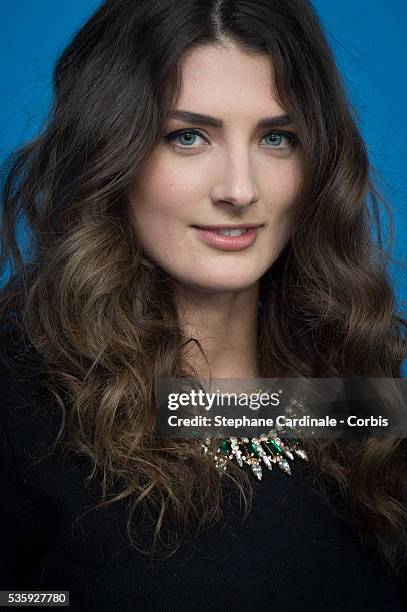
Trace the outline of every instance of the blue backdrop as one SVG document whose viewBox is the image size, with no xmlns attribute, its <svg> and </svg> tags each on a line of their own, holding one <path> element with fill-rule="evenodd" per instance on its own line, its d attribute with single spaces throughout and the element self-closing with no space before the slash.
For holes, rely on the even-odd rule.
<svg viewBox="0 0 407 612">
<path fill-rule="evenodd" d="M 315 0 L 314 4 L 330 41 L 346 84 L 350 99 L 358 117 L 358 123 L 367 144 L 371 162 L 377 173 L 378 182 L 394 213 L 396 233 L 393 257 L 406 266 L 407 204 L 407 124 L 406 107 L 407 91 L 405 69 L 407 45 L 405 31 L 407 4 L 404 0 L 375 1 L 371 0 L 333 2 L 329 0 Z M 1 0 L 0 13 L 1 20 L 0 53 L 0 111 L 2 119 L 0 127 L 0 161 L 14 148 L 35 134 L 46 115 L 50 100 L 51 73 L 57 54 L 61 51 L 72 34 L 99 3 L 99 0 Z M 395 288 L 399 307 L 405 311 L 407 300 L 407 275 L 403 265 L 392 263 L 391 278 Z"/>
</svg>

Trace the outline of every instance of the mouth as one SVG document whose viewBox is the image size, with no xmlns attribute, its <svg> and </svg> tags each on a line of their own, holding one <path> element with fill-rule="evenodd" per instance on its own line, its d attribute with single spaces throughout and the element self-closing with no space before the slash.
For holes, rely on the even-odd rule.
<svg viewBox="0 0 407 612">
<path fill-rule="evenodd" d="M 191 226 L 201 230 L 207 231 L 226 236 L 230 236 L 237 237 L 242 235 L 252 230 L 256 230 L 263 225 L 260 224 L 244 224 L 239 226 L 235 225 L 227 225 L 205 226 Z"/>
<path fill-rule="evenodd" d="M 248 224 L 238 226 L 225 225 L 219 226 L 192 226 L 197 233 L 200 239 L 209 246 L 216 249 L 228 251 L 236 251 L 248 248 L 256 241 L 258 231 L 263 225 Z"/>
</svg>

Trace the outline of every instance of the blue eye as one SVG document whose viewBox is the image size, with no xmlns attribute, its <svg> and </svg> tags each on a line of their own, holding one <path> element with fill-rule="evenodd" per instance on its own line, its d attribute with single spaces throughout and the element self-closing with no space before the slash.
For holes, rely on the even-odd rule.
<svg viewBox="0 0 407 612">
<path fill-rule="evenodd" d="M 172 143 L 178 139 L 185 138 L 185 140 L 181 147 L 178 144 L 172 145 L 179 148 L 190 148 L 195 149 L 198 147 L 194 147 L 188 146 L 194 143 L 192 138 L 198 136 L 203 139 L 203 137 L 198 131 L 194 130 L 179 130 L 171 133 L 166 136 L 166 140 L 172 144 Z"/>
<path fill-rule="evenodd" d="M 204 136 L 199 131 L 192 129 L 184 129 L 182 130 L 178 130 L 165 136 L 165 139 L 175 148 L 186 150 L 195 150 L 199 148 L 198 146 L 192 146 L 195 142 L 195 138 L 198 137 L 208 142 Z M 288 150 L 294 148 L 297 143 L 297 138 L 295 134 L 291 132 L 278 130 L 275 130 L 265 135 L 263 138 L 272 138 L 271 149 L 282 150 Z M 280 146 L 284 139 L 288 144 Z M 172 144 L 179 139 L 180 144 Z M 185 139 L 182 144 L 181 139 Z"/>
<path fill-rule="evenodd" d="M 263 138 L 272 138 L 272 144 L 278 146 L 284 139 L 289 140 L 288 136 L 287 135 L 280 132 L 272 132 L 267 135 Z M 286 147 L 281 147 L 284 148 Z"/>
</svg>

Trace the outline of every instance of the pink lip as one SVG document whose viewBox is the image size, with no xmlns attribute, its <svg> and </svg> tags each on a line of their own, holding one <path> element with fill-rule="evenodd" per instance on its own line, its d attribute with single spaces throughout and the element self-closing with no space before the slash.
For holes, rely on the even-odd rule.
<svg viewBox="0 0 407 612">
<path fill-rule="evenodd" d="M 201 239 L 207 244 L 212 247 L 222 250 L 230 251 L 241 250 L 253 244 L 257 237 L 258 227 L 253 227 L 241 235 L 239 236 L 227 236 L 219 234 L 212 230 L 194 227 Z M 229 229 L 230 228 L 223 228 L 219 227 L 219 229 Z"/>
<path fill-rule="evenodd" d="M 235 225 L 219 224 L 221 225 L 205 226 L 200 225 L 198 226 L 194 226 L 192 227 L 197 227 L 201 229 L 208 230 L 230 229 L 254 229 L 260 227 L 260 224 L 245 224 Z"/>
</svg>

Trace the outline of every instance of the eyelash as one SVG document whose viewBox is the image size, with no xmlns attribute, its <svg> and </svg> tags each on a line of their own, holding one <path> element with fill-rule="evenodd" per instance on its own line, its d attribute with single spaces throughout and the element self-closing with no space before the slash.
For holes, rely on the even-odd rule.
<svg viewBox="0 0 407 612">
<path fill-rule="evenodd" d="M 170 133 L 165 136 L 165 138 L 173 148 L 179 149 L 185 151 L 198 149 L 200 147 L 194 146 L 186 146 L 174 144 L 173 145 L 173 141 L 184 134 L 192 134 L 197 135 L 206 140 L 205 136 L 202 135 L 198 130 L 185 128 L 187 129 L 178 130 Z M 289 147 L 269 147 L 272 149 L 279 151 L 283 151 L 293 149 L 298 145 L 298 139 L 296 135 L 292 132 L 283 130 L 272 130 L 263 136 L 263 138 L 275 134 L 285 137 L 289 142 Z"/>
</svg>

